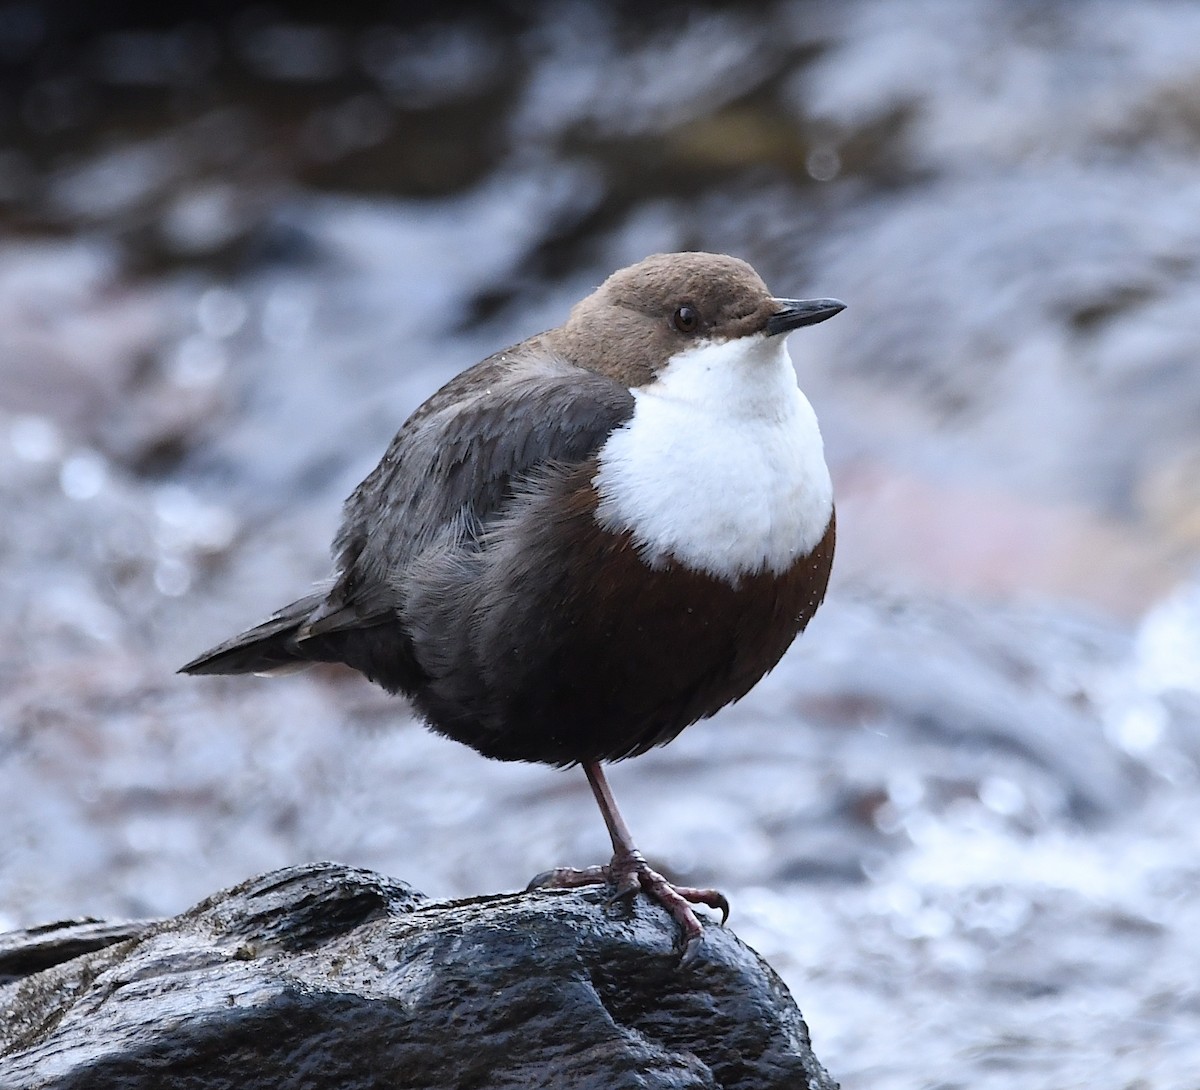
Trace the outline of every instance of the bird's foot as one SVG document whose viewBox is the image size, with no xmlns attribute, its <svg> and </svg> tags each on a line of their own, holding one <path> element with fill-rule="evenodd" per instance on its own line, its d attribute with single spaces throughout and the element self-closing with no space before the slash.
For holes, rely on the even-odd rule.
<svg viewBox="0 0 1200 1090">
<path fill-rule="evenodd" d="M 557 868 L 541 873 L 531 880 L 526 889 L 547 888 L 573 888 L 586 885 L 609 884 L 614 890 L 610 904 L 636 894 L 639 890 L 663 907 L 680 926 L 684 939 L 684 951 L 680 966 L 688 966 L 698 958 L 702 934 L 702 927 L 691 905 L 700 904 L 721 911 L 723 926 L 729 915 L 729 903 L 723 894 L 716 890 L 673 885 L 663 875 L 651 868 L 639 851 L 618 851 L 608 865 L 583 868 Z"/>
</svg>

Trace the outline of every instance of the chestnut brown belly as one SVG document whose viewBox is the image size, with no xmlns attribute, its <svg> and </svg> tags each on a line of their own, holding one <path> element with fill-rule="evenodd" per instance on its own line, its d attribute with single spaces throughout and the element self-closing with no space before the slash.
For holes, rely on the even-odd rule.
<svg viewBox="0 0 1200 1090">
<path fill-rule="evenodd" d="M 433 727 L 493 758 L 564 764 L 629 757 L 671 740 L 685 727 L 746 694 L 775 665 L 818 608 L 825 594 L 836 539 L 833 517 L 819 545 L 784 574 L 762 573 L 743 577 L 735 584 L 675 565 L 653 570 L 641 562 L 628 536 L 600 531 L 588 518 L 547 524 L 528 548 L 543 558 L 509 600 L 519 603 L 489 632 L 474 698 L 448 703 L 429 691 L 413 694 Z"/>
</svg>

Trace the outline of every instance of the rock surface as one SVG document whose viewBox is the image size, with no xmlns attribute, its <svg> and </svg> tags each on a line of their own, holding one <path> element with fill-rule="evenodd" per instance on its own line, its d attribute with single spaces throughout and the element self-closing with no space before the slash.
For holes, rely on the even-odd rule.
<svg viewBox="0 0 1200 1090">
<path fill-rule="evenodd" d="M 220 893 L 173 919 L 125 924 L 79 921 L 0 936 L 0 1084 L 8 1090 L 32 1088 L 269 1087 L 461 1087 L 816 1088 L 831 1090 L 836 1086 L 812 1054 L 806 1025 L 781 980 L 726 928 L 707 927 L 702 963 L 681 970 L 672 925 L 663 912 L 639 899 L 631 909 L 605 909 L 603 890 L 503 894 L 450 902 L 432 902 L 405 884 L 364 870 L 323 863 L 272 872 Z"/>
</svg>

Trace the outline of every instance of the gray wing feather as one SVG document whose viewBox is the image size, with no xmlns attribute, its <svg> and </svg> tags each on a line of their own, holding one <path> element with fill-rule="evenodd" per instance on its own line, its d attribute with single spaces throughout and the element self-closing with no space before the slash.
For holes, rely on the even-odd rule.
<svg viewBox="0 0 1200 1090">
<path fill-rule="evenodd" d="M 472 548 L 526 480 L 549 467 L 576 465 L 594 454 L 612 431 L 632 415 L 634 399 L 626 387 L 605 376 L 573 366 L 554 355 L 522 352 L 519 356 L 502 352 L 458 376 L 422 405 L 403 426 L 379 464 L 346 502 L 342 527 L 333 545 L 339 574 L 329 596 L 299 633 L 299 639 L 394 619 L 401 602 L 406 575 L 424 552 L 441 547 Z"/>
</svg>

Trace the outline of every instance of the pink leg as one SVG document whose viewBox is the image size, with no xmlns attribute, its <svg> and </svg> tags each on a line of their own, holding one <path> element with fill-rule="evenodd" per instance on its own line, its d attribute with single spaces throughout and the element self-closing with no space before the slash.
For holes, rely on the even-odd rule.
<svg viewBox="0 0 1200 1090">
<path fill-rule="evenodd" d="M 567 888 L 591 884 L 611 884 L 615 890 L 613 900 L 631 896 L 640 890 L 667 910 L 683 931 L 685 943 L 682 965 L 689 965 L 698 957 L 703 929 L 690 904 L 702 904 L 721 911 L 723 924 L 728 917 L 730 907 L 725 897 L 716 890 L 674 886 L 650 867 L 636 846 L 615 802 L 599 762 L 587 762 L 583 766 L 609 832 L 614 852 L 611 862 L 605 866 L 592 866 L 584 869 L 558 868 L 540 874 L 531 881 L 528 888 Z"/>
</svg>

